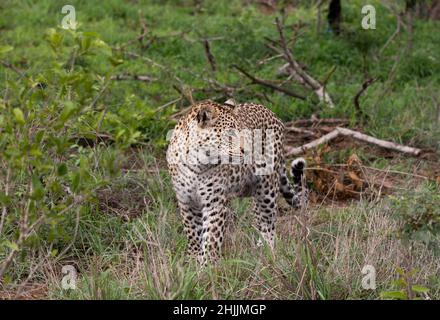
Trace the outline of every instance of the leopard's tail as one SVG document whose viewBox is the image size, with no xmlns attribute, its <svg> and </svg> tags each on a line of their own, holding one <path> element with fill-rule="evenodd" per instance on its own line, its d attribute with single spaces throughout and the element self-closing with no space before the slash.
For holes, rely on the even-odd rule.
<svg viewBox="0 0 440 320">
<path fill-rule="evenodd" d="M 292 207 L 296 209 L 301 207 L 302 205 L 306 205 L 308 201 L 307 196 L 307 189 L 305 185 L 304 176 L 304 170 L 306 166 L 306 161 L 302 158 L 298 158 L 293 160 L 291 164 L 291 173 L 293 180 L 293 184 L 290 183 L 288 178 L 286 172 L 285 166 L 282 166 L 280 177 L 280 190 L 282 194 L 285 199 Z"/>
</svg>

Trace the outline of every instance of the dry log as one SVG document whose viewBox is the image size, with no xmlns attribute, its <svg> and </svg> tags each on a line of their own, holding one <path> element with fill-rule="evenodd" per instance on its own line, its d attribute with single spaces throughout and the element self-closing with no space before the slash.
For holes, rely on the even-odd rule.
<svg viewBox="0 0 440 320">
<path fill-rule="evenodd" d="M 299 147 L 291 147 L 287 148 L 286 153 L 287 156 L 296 155 L 303 153 L 308 150 L 316 147 L 332 140 L 341 135 L 351 137 L 355 139 L 373 144 L 379 146 L 383 148 L 392 150 L 408 154 L 415 156 L 418 156 L 422 151 L 421 149 L 415 148 L 394 143 L 389 141 L 378 139 L 368 135 L 347 128 L 337 127 L 336 129 L 318 139 Z"/>
</svg>

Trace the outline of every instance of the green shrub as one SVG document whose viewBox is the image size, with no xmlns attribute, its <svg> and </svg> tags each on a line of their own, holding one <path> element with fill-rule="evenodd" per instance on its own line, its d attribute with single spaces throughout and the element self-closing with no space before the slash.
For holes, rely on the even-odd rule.
<svg viewBox="0 0 440 320">
<path fill-rule="evenodd" d="M 419 190 L 397 197 L 392 197 L 392 202 L 394 209 L 395 217 L 400 223 L 400 228 L 397 233 L 399 237 L 405 245 L 410 245 L 412 241 L 422 242 L 436 253 L 439 253 L 440 245 L 440 194 L 437 186 L 428 186 Z"/>
<path fill-rule="evenodd" d="M 45 38 L 52 51 L 51 56 L 47 57 L 47 68 L 34 75 L 20 74 L 14 79 L 8 82 L 6 99 L 0 100 L 0 179 L 2 183 L 0 191 L 1 222 L 0 229 L 0 279 L 14 280 L 15 276 L 7 275 L 8 269 L 17 258 L 22 261 L 34 250 L 48 251 L 48 255 L 55 257 L 75 238 L 79 219 L 82 206 L 90 201 L 97 189 L 108 182 L 110 178 L 118 173 L 117 155 L 119 151 L 142 140 L 147 140 L 160 146 L 164 144 L 165 133 L 170 123 L 166 119 L 166 115 L 157 114 L 140 100 L 132 96 L 126 96 L 123 104 L 116 112 L 109 109 L 104 97 L 114 84 L 111 77 L 122 62 L 107 44 L 95 33 L 49 29 Z M 106 72 L 101 73 L 94 69 L 90 58 L 107 60 Z M 101 144 L 112 144 L 99 157 Z M 4 46 L 1 51 L 5 55 L 10 53 L 12 48 Z"/>
</svg>

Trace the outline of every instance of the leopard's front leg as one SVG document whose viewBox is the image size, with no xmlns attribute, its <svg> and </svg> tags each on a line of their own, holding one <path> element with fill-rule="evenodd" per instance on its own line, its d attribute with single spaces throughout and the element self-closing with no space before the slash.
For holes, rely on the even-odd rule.
<svg viewBox="0 0 440 320">
<path fill-rule="evenodd" d="M 225 229 L 225 221 L 229 208 L 226 200 L 220 187 L 219 189 L 209 191 L 210 189 L 208 186 L 207 191 L 202 191 L 202 247 L 202 251 L 200 252 L 199 261 L 202 265 L 206 265 L 209 262 L 216 263 L 221 255 L 221 249 L 224 237 Z"/>
<path fill-rule="evenodd" d="M 202 215 L 201 211 L 192 204 L 181 202 L 179 202 L 179 206 L 181 215 L 183 219 L 184 229 L 187 236 L 187 254 L 191 257 L 198 258 L 202 249 Z"/>
</svg>

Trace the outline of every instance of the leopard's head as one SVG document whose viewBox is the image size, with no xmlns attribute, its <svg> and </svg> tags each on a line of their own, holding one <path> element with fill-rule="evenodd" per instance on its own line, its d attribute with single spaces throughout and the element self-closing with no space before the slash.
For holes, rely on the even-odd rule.
<svg viewBox="0 0 440 320">
<path fill-rule="evenodd" d="M 188 123 L 189 127 L 189 137 L 187 146 L 193 155 L 197 155 L 197 159 L 203 164 L 216 165 L 220 163 L 230 163 L 238 161 L 242 158 L 243 148 L 243 126 L 234 113 L 233 107 L 210 102 L 205 102 L 194 106 Z"/>
</svg>

